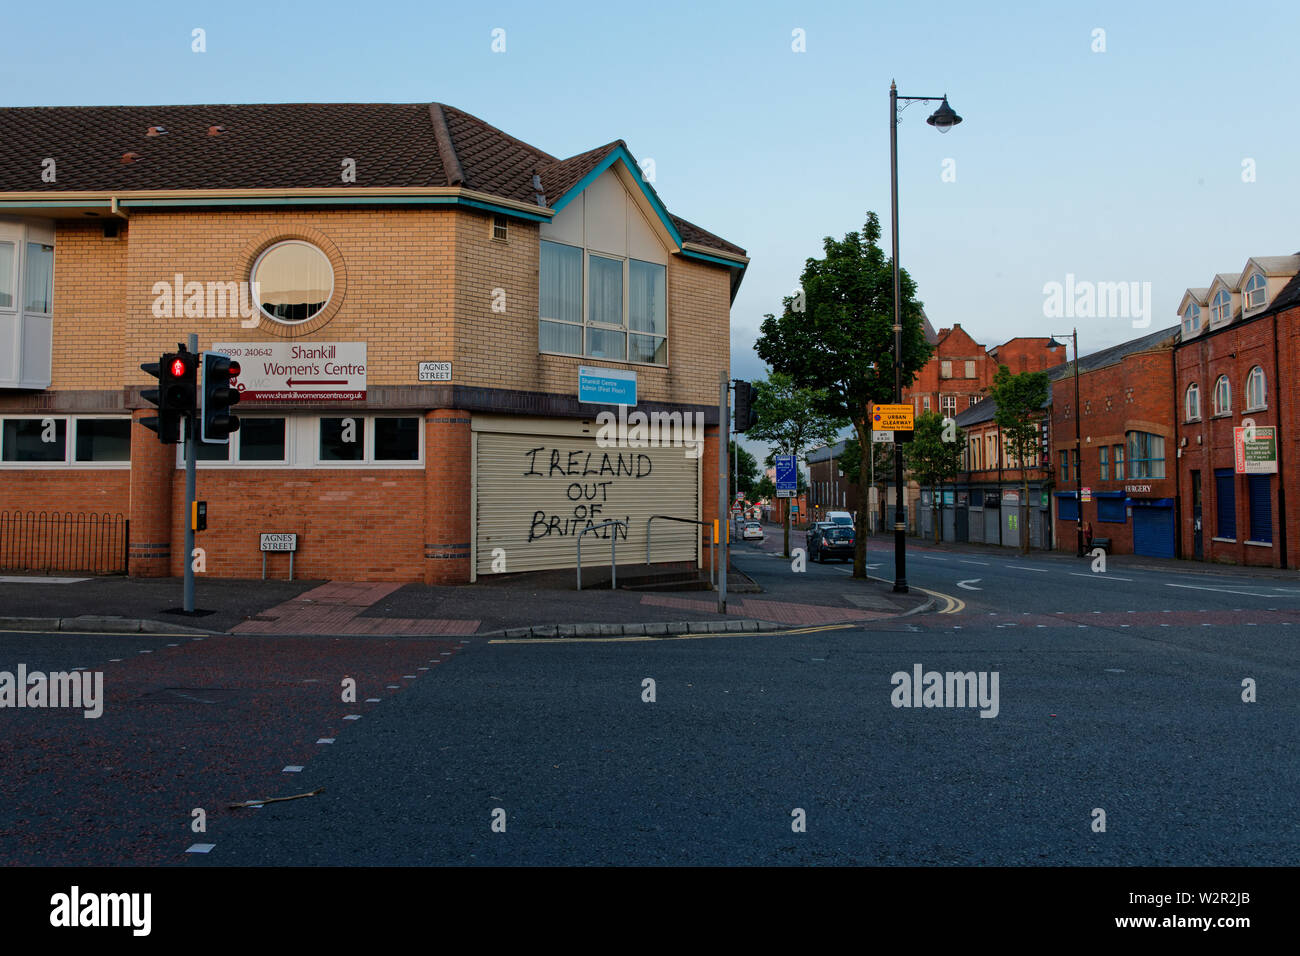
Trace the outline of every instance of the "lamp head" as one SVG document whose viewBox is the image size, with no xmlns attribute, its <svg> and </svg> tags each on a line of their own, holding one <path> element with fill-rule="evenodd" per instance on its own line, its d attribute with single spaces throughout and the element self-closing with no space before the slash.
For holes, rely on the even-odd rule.
<svg viewBox="0 0 1300 956">
<path fill-rule="evenodd" d="M 927 119 L 927 123 L 933 126 L 942 133 L 946 133 L 954 126 L 960 123 L 962 119 L 949 105 L 945 95 L 940 107 Z"/>
</svg>

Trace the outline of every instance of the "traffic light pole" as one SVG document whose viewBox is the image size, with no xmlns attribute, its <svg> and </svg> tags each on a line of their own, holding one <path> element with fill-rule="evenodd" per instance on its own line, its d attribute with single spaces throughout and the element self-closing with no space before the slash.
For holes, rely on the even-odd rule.
<svg viewBox="0 0 1300 956">
<path fill-rule="evenodd" d="M 195 544 L 195 536 L 193 515 L 196 496 L 196 473 L 198 429 L 197 412 L 192 412 L 186 416 L 185 438 L 186 456 L 186 490 L 184 510 L 185 535 L 183 611 L 192 614 L 195 610 L 195 590 L 193 557 Z M 188 338 L 188 348 L 191 353 L 197 354 L 198 338 L 196 334 L 190 334 Z"/>
</svg>

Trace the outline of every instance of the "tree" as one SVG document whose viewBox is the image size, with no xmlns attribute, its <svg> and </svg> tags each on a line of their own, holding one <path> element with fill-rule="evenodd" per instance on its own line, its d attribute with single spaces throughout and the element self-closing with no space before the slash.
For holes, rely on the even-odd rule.
<svg viewBox="0 0 1300 956">
<path fill-rule="evenodd" d="M 754 500 L 769 500 L 775 497 L 775 486 L 773 480 L 765 474 L 756 482 L 753 490 Z"/>
<path fill-rule="evenodd" d="M 841 455 L 839 467 L 847 481 L 862 488 L 877 488 L 880 493 L 880 501 L 884 501 L 888 485 L 894 474 L 893 444 L 871 442 L 869 455 L 863 455 L 857 438 L 850 438 L 845 441 L 845 445 Z M 870 495 L 861 499 L 860 511 L 866 512 L 870 507 Z M 868 470 L 865 481 L 861 479 L 860 472 L 863 459 L 869 463 Z"/>
<path fill-rule="evenodd" d="M 769 465 L 774 462 L 776 454 L 793 455 L 796 459 L 797 482 L 806 488 L 806 480 L 798 467 L 798 461 L 809 448 L 829 444 L 846 425 L 844 418 L 826 410 L 831 404 L 825 394 L 816 390 L 796 386 L 790 376 L 774 371 L 767 380 L 754 383 L 756 391 L 754 405 L 757 411 L 757 424 L 746 433 L 750 439 L 768 442 L 773 447 L 768 459 Z M 786 508 L 784 524 L 784 555 L 789 558 L 790 510 Z"/>
<path fill-rule="evenodd" d="M 861 232 L 848 232 L 843 240 L 823 239 L 824 259 L 807 259 L 798 294 L 784 299 L 782 317 L 765 316 L 755 351 L 774 371 L 789 375 L 796 386 L 819 390 L 826 396 L 821 411 L 850 420 L 856 432 L 860 457 L 858 480 L 860 502 L 869 501 L 865 484 L 870 464 L 869 404 L 891 402 L 895 394 L 892 262 L 880 247 L 881 229 L 878 216 L 870 211 Z M 915 284 L 905 270 L 900 270 L 901 371 L 904 388 L 911 383 L 934 349 L 925 337 L 921 303 L 915 297 Z M 858 512 L 854 578 L 865 578 L 865 509 Z"/>
<path fill-rule="evenodd" d="M 753 491 L 758 479 L 758 462 L 742 445 L 737 452 L 736 443 L 733 439 L 729 444 L 728 454 L 730 463 L 738 463 L 738 472 L 735 464 L 729 469 L 729 500 L 733 500 L 738 492 L 747 500 L 752 500 Z"/>
<path fill-rule="evenodd" d="M 932 490 L 932 506 L 934 517 L 934 531 L 936 544 L 940 539 L 940 485 L 954 479 L 961 469 L 966 442 L 965 433 L 956 426 L 955 420 L 945 418 L 936 412 L 924 412 L 915 419 L 914 440 L 904 446 L 907 466 L 913 478 L 922 486 L 929 486 Z"/>
<path fill-rule="evenodd" d="M 1021 547 L 1022 555 L 1029 551 L 1029 530 L 1027 521 L 1028 489 L 1029 480 L 1027 464 L 1037 456 L 1041 439 L 1040 430 L 1048 395 L 1048 377 L 1046 372 L 1023 372 L 1014 376 L 1006 365 L 1000 365 L 988 393 L 997 405 L 995 419 L 1008 452 L 1021 471 L 1021 490 L 1019 512 Z"/>
</svg>

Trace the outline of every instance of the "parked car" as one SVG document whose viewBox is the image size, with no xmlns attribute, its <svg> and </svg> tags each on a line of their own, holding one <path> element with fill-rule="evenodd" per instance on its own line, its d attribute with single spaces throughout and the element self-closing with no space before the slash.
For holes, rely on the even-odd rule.
<svg viewBox="0 0 1300 956">
<path fill-rule="evenodd" d="M 819 521 L 809 526 L 806 533 L 806 546 L 810 556 L 814 538 L 820 535 L 822 529 L 831 527 L 833 523 L 829 521 Z"/>
<path fill-rule="evenodd" d="M 810 542 L 808 558 L 812 561 L 824 562 L 829 558 L 838 558 L 848 561 L 854 559 L 855 549 L 855 532 L 852 527 L 839 524 L 826 524 Z"/>
<path fill-rule="evenodd" d="M 758 521 L 747 521 L 744 525 L 742 536 L 743 540 L 763 540 L 764 536 L 764 532 L 761 525 Z"/>
<path fill-rule="evenodd" d="M 854 520 L 852 515 L 846 511 L 828 511 L 825 516 L 825 520 L 837 525 L 854 526 Z"/>
</svg>

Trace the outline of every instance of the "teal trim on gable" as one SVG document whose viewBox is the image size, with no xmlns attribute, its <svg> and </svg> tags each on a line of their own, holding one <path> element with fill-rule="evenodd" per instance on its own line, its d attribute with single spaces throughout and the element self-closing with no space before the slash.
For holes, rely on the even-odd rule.
<svg viewBox="0 0 1300 956">
<path fill-rule="evenodd" d="M 67 207 L 78 208 L 96 208 L 111 209 L 111 202 L 106 200 L 5 200 L 0 202 L 0 208 L 63 208 Z"/>
<path fill-rule="evenodd" d="M 572 199 L 581 194 L 597 178 L 617 162 L 622 162 L 639 186 L 643 195 L 679 249 L 681 249 L 683 242 L 666 209 L 654 191 L 645 183 L 640 170 L 627 150 L 619 145 L 555 203 L 551 204 L 551 208 L 558 214 Z"/>
<path fill-rule="evenodd" d="M 213 199 L 141 199 L 119 200 L 119 206 L 126 208 L 154 208 L 220 206 L 261 206 L 416 205 L 456 205 L 476 208 L 517 218 L 540 222 L 549 221 L 550 217 L 541 213 L 533 213 L 487 202 L 451 196 L 366 196 L 296 197 L 260 197 Z M 86 203 L 73 203 L 73 205 L 89 205 Z M 41 205 L 26 203 L 22 205 Z"/>
<path fill-rule="evenodd" d="M 682 249 L 680 253 L 682 256 L 701 260 L 739 270 L 744 271 L 746 267 L 746 264 L 716 256 L 689 250 Z"/>
</svg>

